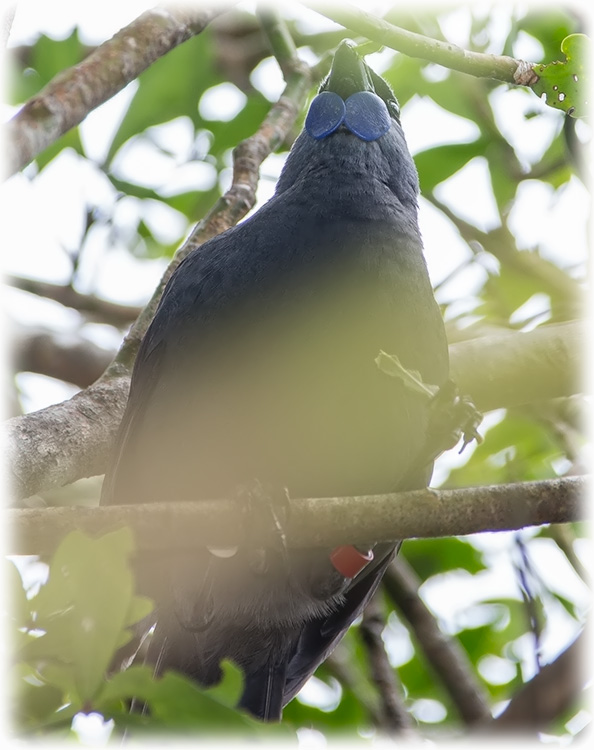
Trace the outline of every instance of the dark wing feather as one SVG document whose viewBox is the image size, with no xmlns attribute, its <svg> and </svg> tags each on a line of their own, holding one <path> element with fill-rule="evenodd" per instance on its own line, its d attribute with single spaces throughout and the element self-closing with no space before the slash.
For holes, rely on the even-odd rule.
<svg viewBox="0 0 594 750">
<path fill-rule="evenodd" d="M 345 595 L 345 601 L 339 610 L 327 617 L 319 618 L 307 624 L 297 642 L 295 652 L 288 664 L 286 680 L 283 697 L 283 705 L 287 704 L 299 691 L 315 670 L 330 654 L 353 622 L 363 611 L 376 590 L 387 567 L 393 559 L 399 545 L 386 544 L 375 547 L 375 560 L 362 577 L 355 579 Z"/>
</svg>

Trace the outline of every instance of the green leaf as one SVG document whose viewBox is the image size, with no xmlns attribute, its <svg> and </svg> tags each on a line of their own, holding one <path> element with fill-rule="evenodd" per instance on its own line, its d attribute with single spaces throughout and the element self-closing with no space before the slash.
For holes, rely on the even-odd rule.
<svg viewBox="0 0 594 750">
<path fill-rule="evenodd" d="M 418 94 L 425 93 L 439 106 L 443 109 L 476 124 L 481 129 L 482 124 L 481 119 L 477 118 L 477 107 L 476 102 L 485 99 L 491 87 L 489 82 L 484 79 L 473 79 L 458 71 L 449 71 L 446 80 L 434 81 L 428 81 L 421 76 L 419 78 L 421 89 Z M 484 135 L 489 135 L 487 130 Z M 412 81 L 410 85 L 415 85 Z"/>
<path fill-rule="evenodd" d="M 488 430 L 483 443 L 477 447 L 466 464 L 451 471 L 444 487 L 476 486 L 517 481 L 526 481 L 552 478 L 556 476 L 551 462 L 562 454 L 551 433 L 543 428 L 539 422 L 516 411 L 510 411 L 502 421 Z"/>
<path fill-rule="evenodd" d="M 30 626 L 31 617 L 29 601 L 26 594 L 20 574 L 14 563 L 7 559 L 4 564 L 4 581 L 10 594 L 10 614 L 11 618 L 18 628 Z"/>
<path fill-rule="evenodd" d="M 421 193 L 431 193 L 436 186 L 450 177 L 461 169 L 473 158 L 484 155 L 487 143 L 486 139 L 482 138 L 469 143 L 453 144 L 438 146 L 419 153 L 414 158 L 419 175 Z"/>
<path fill-rule="evenodd" d="M 242 671 L 230 661 L 226 660 L 221 663 L 221 668 L 223 672 L 223 678 L 219 684 L 209 689 L 208 694 L 211 698 L 229 707 L 235 707 L 239 701 L 242 693 L 244 680 Z"/>
<path fill-rule="evenodd" d="M 9 71 L 10 75 L 7 88 L 10 104 L 22 103 L 38 93 L 46 84 L 61 72 L 77 64 L 84 57 L 85 49 L 78 37 L 78 32 L 75 28 L 68 37 L 62 40 L 56 40 L 42 34 L 29 49 L 25 48 L 22 55 L 24 59 L 22 71 L 16 69 L 20 57 L 12 56 L 7 58 L 10 64 Z"/>
<path fill-rule="evenodd" d="M 79 154 L 83 155 L 83 148 L 78 127 L 73 127 L 51 144 L 35 157 L 35 161 L 40 171 L 56 157 L 66 149 L 70 148 Z"/>
<path fill-rule="evenodd" d="M 559 109 L 575 117 L 582 117 L 587 115 L 588 111 L 589 73 L 587 67 L 590 56 L 590 40 L 585 34 L 571 34 L 565 38 L 561 44 L 561 50 L 567 59 L 563 62 L 557 60 L 547 64 L 534 65 L 532 69 L 540 79 L 531 87 L 540 98 L 545 93 L 547 105 Z"/>
<path fill-rule="evenodd" d="M 542 5 L 539 7 L 535 7 L 518 20 L 513 33 L 515 38 L 519 30 L 523 30 L 539 41 L 545 53 L 539 62 L 543 62 L 554 59 L 564 38 L 578 31 L 580 22 L 578 16 L 572 12 L 569 6 L 564 7 L 551 5 L 547 6 Z M 505 53 L 513 55 L 513 49 Z"/>
<path fill-rule="evenodd" d="M 108 164 L 120 146 L 132 136 L 152 126 L 169 121 L 179 116 L 188 115 L 197 127 L 210 129 L 210 124 L 204 124 L 199 116 L 197 105 L 202 92 L 223 81 L 214 64 L 214 53 L 212 48 L 211 31 L 207 30 L 176 47 L 145 70 L 138 79 L 138 88 L 112 142 L 107 160 Z"/>
<path fill-rule="evenodd" d="M 432 576 L 444 572 L 457 569 L 463 569 L 474 574 L 486 569 L 483 559 L 482 553 L 466 540 L 453 538 L 407 540 L 404 547 L 405 557 L 423 581 Z"/>
<path fill-rule="evenodd" d="M 397 356 L 388 354 L 382 349 L 374 361 L 380 370 L 390 376 L 398 379 L 409 389 L 430 399 L 438 392 L 439 386 L 426 384 L 425 385 L 419 372 L 405 368 L 400 362 Z"/>
<path fill-rule="evenodd" d="M 543 292 L 542 283 L 535 275 L 530 275 L 515 268 L 510 264 L 502 263 L 498 273 L 490 274 L 482 293 L 486 300 L 475 312 L 479 314 L 483 313 L 494 320 L 507 325 L 512 314 L 534 295 Z M 534 251 L 523 250 L 518 253 L 529 253 Z M 547 262 L 543 258 L 543 263 Z"/>
<path fill-rule="evenodd" d="M 63 697 L 62 690 L 53 685 L 42 684 L 31 665 L 20 663 L 14 666 L 10 673 L 11 695 L 14 705 L 12 713 L 17 724 L 22 727 L 35 726 L 44 721 L 57 710 L 63 703 Z"/>
<path fill-rule="evenodd" d="M 82 60 L 85 55 L 85 50 L 78 36 L 78 29 L 75 28 L 69 36 L 62 40 L 53 39 L 42 34 L 32 47 L 30 62 L 32 68 L 38 72 L 42 87 L 60 73 L 75 65 Z"/>
<path fill-rule="evenodd" d="M 509 166 L 505 164 L 502 158 L 502 150 L 498 148 L 498 144 L 492 143 L 487 146 L 484 154 L 487 158 L 493 193 L 500 213 L 505 214 L 509 209 L 511 203 L 515 197 L 517 189 L 517 181 L 510 177 L 510 173 Z"/>
<path fill-rule="evenodd" d="M 122 639 L 122 630 L 138 616 L 148 613 L 148 602 L 144 599 L 136 600 L 133 596 L 133 581 L 128 561 L 133 549 L 132 532 L 128 529 L 121 529 L 94 540 L 77 530 L 66 537 L 58 548 L 50 565 L 48 581 L 31 601 L 31 605 L 36 614 L 36 625 L 46 633 L 30 642 L 22 651 L 23 658 L 41 661 L 40 671 L 46 681 L 59 686 L 81 705 L 91 700 L 99 688 L 115 651 Z"/>
<path fill-rule="evenodd" d="M 133 698 L 146 703 L 152 716 L 163 725 L 181 728 L 193 725 L 205 729 L 221 728 L 226 732 L 235 729 L 250 729 L 258 726 L 254 720 L 226 704 L 229 699 L 236 701 L 241 691 L 243 679 L 237 668 L 226 665 L 222 682 L 213 689 L 202 689 L 189 679 L 174 672 L 166 672 L 162 677 L 153 678 L 153 667 L 145 665 L 137 665 L 115 675 L 104 685 L 94 704 L 97 709 L 108 715 L 110 704 L 116 700 L 128 700 Z"/>
<path fill-rule="evenodd" d="M 560 594 L 556 592 L 551 592 L 553 596 L 557 599 L 567 612 L 575 619 L 579 621 L 579 615 L 578 610 L 575 603 L 564 597 Z"/>
<path fill-rule="evenodd" d="M 112 174 L 106 174 L 116 189 L 120 192 L 143 199 L 156 200 L 166 204 L 187 216 L 189 220 L 196 221 L 201 218 L 215 203 L 221 194 L 218 184 L 205 191 L 190 191 L 163 197 L 159 191 L 121 179 Z"/>
<path fill-rule="evenodd" d="M 148 616 L 154 610 L 154 603 L 150 598 L 143 596 L 137 595 L 132 598 L 128 612 L 124 624 L 127 627 L 136 623 Z"/>
</svg>

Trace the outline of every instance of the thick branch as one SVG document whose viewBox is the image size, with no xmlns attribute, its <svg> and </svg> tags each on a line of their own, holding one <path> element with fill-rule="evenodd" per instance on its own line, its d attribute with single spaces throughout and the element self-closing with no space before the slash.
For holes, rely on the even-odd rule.
<svg viewBox="0 0 594 750">
<path fill-rule="evenodd" d="M 137 317 L 142 308 L 125 305 L 110 302 L 94 295 L 89 295 L 78 292 L 70 286 L 50 283 L 34 279 L 11 275 L 7 275 L 4 279 L 6 283 L 15 288 L 58 302 L 64 306 L 72 308 L 101 322 L 120 327 L 129 326 Z"/>
<path fill-rule="evenodd" d="M 492 78 L 512 84 L 530 85 L 538 79 L 528 63 L 506 56 L 487 54 L 467 50 L 450 43 L 430 38 L 398 27 L 380 18 L 347 3 L 333 4 L 321 4 L 317 2 L 303 2 L 303 4 L 341 25 L 385 46 L 395 49 L 411 57 L 420 58 L 473 76 Z"/>
<path fill-rule="evenodd" d="M 67 401 L 24 416 L 8 420 L 5 455 L 13 493 L 16 499 L 28 497 L 41 491 L 65 485 L 84 477 L 93 476 L 104 472 L 109 448 L 113 443 L 116 429 L 122 417 L 129 389 L 129 378 L 123 377 L 96 383 Z"/>
<path fill-rule="evenodd" d="M 543 730 L 556 719 L 572 707 L 583 689 L 587 678 L 582 667 L 586 656 L 586 637 L 583 632 L 556 660 L 547 665 L 515 695 L 501 715 L 485 727 L 490 732 L 523 732 Z"/>
<path fill-rule="evenodd" d="M 527 333 L 511 333 L 466 340 L 449 345 L 452 376 L 462 393 L 470 395 L 481 411 L 525 405 L 552 398 L 566 397 L 580 392 L 583 386 L 581 377 L 583 353 L 587 345 L 585 324 L 578 321 L 541 327 Z M 84 387 L 100 378 L 111 356 L 85 342 L 61 342 L 47 332 L 42 341 L 27 334 L 25 344 L 16 337 L 18 355 L 15 363 L 17 370 L 28 370 L 56 377 Z"/>
<path fill-rule="evenodd" d="M 14 339 L 15 343 L 13 347 L 14 358 L 13 363 L 16 371 L 41 373 L 84 388 L 92 384 L 112 361 L 111 352 L 75 334 L 56 334 L 46 329 L 21 326 Z"/>
<path fill-rule="evenodd" d="M 470 395 L 479 410 L 486 411 L 501 407 L 512 407 L 579 393 L 583 387 L 583 373 L 584 355 L 588 342 L 585 323 L 578 321 L 539 327 L 529 332 L 473 339 L 452 344 L 450 348 L 451 366 L 451 377 L 458 385 L 461 392 Z"/>
<path fill-rule="evenodd" d="M 439 491 L 430 489 L 386 495 L 292 500 L 291 513 L 285 527 L 288 545 L 295 548 L 332 547 L 341 544 L 363 544 L 409 538 L 461 535 L 487 531 L 513 530 L 534 525 L 571 522 L 585 518 L 582 500 L 585 478 L 572 477 L 543 481 Z M 15 509 L 6 511 L 13 530 L 10 554 L 34 554 L 51 551 L 68 532 L 75 528 L 96 536 L 127 525 L 134 529 L 138 550 L 143 551 L 194 549 L 201 544 L 225 547 L 245 542 L 245 528 L 235 500 L 218 499 L 193 502 L 170 502 L 91 508 L 60 507 L 40 509 Z M 250 535 L 250 543 L 275 544 L 269 525 L 264 522 L 260 539 Z"/>
<path fill-rule="evenodd" d="M 204 7 L 182 4 L 178 7 L 158 7 L 146 12 L 103 44 L 98 47 L 81 63 L 60 73 L 21 109 L 7 126 L 7 140 L 13 144 L 7 152 L 8 159 L 7 172 L 11 174 L 21 169 L 69 129 L 77 125 L 94 109 L 115 95 L 150 65 L 178 45 L 201 32 L 212 19 L 227 9 L 228 5 Z"/>
<path fill-rule="evenodd" d="M 121 384 L 128 374 L 129 368 L 116 359 L 99 383 L 70 400 L 35 413 L 11 419 L 7 424 L 10 458 L 15 480 L 13 491 L 15 498 L 20 499 L 45 490 L 61 486 L 89 474 L 84 473 L 91 465 L 97 474 L 103 473 L 109 452 L 124 408 L 128 389 Z M 535 400 L 569 395 L 580 391 L 582 386 L 579 375 L 581 354 L 586 344 L 585 330 L 582 323 L 575 322 L 539 328 L 527 333 L 511 333 L 505 336 L 464 341 L 450 346 L 452 374 L 462 393 L 471 395 L 480 410 L 531 403 Z M 92 421 L 83 426 L 86 434 L 98 418 L 101 423 L 100 438 L 85 443 L 69 437 L 68 420 L 73 418 L 80 429 L 86 412 L 93 414 Z M 98 417 L 94 407 L 97 387 L 101 390 L 100 400 L 105 404 L 105 412 Z M 116 382 L 113 393 L 109 392 L 109 384 L 116 374 Z M 140 323 L 134 337 L 141 337 L 142 327 Z"/>
<path fill-rule="evenodd" d="M 414 636 L 423 650 L 430 664 L 444 685 L 464 722 L 468 725 L 478 724 L 491 718 L 487 697 L 475 675 L 467 655 L 456 640 L 448 637 L 441 631 L 435 618 L 421 599 L 418 592 L 421 582 L 417 575 L 402 555 L 397 558 L 387 570 L 383 580 L 383 586 L 395 605 L 410 624 Z"/>
</svg>

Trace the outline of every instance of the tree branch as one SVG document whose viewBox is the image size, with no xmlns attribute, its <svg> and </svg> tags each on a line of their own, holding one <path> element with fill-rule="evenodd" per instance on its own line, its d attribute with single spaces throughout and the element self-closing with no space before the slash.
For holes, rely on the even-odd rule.
<svg viewBox="0 0 594 750">
<path fill-rule="evenodd" d="M 407 711 L 404 703 L 402 686 L 398 684 L 397 675 L 389 662 L 382 637 L 382 633 L 386 624 L 379 597 L 376 592 L 364 611 L 362 621 L 359 627 L 359 633 L 367 654 L 373 683 L 376 685 L 380 697 L 381 715 L 378 727 L 389 735 L 403 737 L 414 737 L 413 722 L 410 715 Z"/>
<path fill-rule="evenodd" d="M 450 346 L 451 368 L 451 377 L 458 385 L 461 392 L 470 395 L 479 410 L 486 411 L 503 406 L 507 408 L 578 393 L 583 389 L 583 370 L 585 353 L 588 343 L 586 324 L 580 320 L 561 324 L 541 326 L 527 333 L 513 333 L 461 341 Z"/>
<path fill-rule="evenodd" d="M 189 5 L 158 7 L 146 12 L 93 51 L 87 58 L 77 65 L 60 73 L 23 107 L 7 125 L 6 141 L 13 145 L 7 152 L 7 171 L 9 175 L 21 169 L 63 134 L 78 124 L 94 109 L 115 95 L 149 66 L 176 46 L 198 34 L 219 14 L 226 11 L 229 3 L 222 6 L 205 8 Z"/>
<path fill-rule="evenodd" d="M 360 669 L 359 665 L 351 660 L 344 644 L 339 643 L 336 649 L 330 653 L 324 663 L 324 668 L 336 679 L 340 682 L 343 687 L 351 691 L 368 715 L 370 722 L 378 728 L 382 725 L 382 710 L 368 688 Z"/>
<path fill-rule="evenodd" d="M 551 663 L 543 667 L 541 671 L 515 694 L 503 713 L 483 728 L 490 732 L 532 732 L 543 730 L 572 706 L 585 685 L 586 679 L 583 668 L 586 651 L 586 635 L 582 632 L 574 642 Z"/>
<path fill-rule="evenodd" d="M 333 547 L 340 544 L 363 544 L 409 538 L 441 537 L 490 531 L 513 530 L 535 525 L 572 522 L 586 518 L 581 498 L 585 487 L 585 478 L 573 477 L 552 480 L 451 490 L 423 490 L 385 495 L 291 500 L 291 513 L 285 527 L 288 544 L 292 548 Z M 247 535 L 235 500 L 217 499 L 193 502 L 170 502 L 90 508 L 57 507 L 41 509 L 13 509 L 5 511 L 13 533 L 8 554 L 35 554 L 50 552 L 68 532 L 75 528 L 93 535 L 99 535 L 123 526 L 130 526 L 135 533 L 138 551 L 194 550 L 200 544 L 226 547 L 244 543 Z M 250 544 L 270 545 L 276 541 L 268 524 L 262 524 L 258 538 L 250 537 Z"/>
<path fill-rule="evenodd" d="M 69 484 L 81 478 L 104 473 L 109 449 L 113 442 L 118 425 L 122 418 L 129 390 L 128 376 L 98 382 L 64 402 L 21 417 L 16 417 L 8 420 L 5 453 L 12 493 L 16 500 L 28 497 L 41 491 Z"/>
<path fill-rule="evenodd" d="M 127 395 L 129 367 L 120 354 L 97 383 L 68 401 L 48 407 L 42 411 L 11 419 L 7 423 L 9 462 L 13 471 L 13 495 L 17 500 L 42 491 L 58 487 L 90 474 L 84 473 L 92 467 L 95 474 L 103 474 L 109 451 L 122 416 Z M 580 321 L 553 326 L 544 326 L 527 333 L 513 333 L 499 337 L 473 339 L 453 344 L 450 348 L 451 372 L 462 393 L 470 395 L 479 409 L 484 410 L 530 403 L 536 400 L 569 395 L 581 391 L 582 385 L 579 378 L 581 354 L 586 345 L 585 327 Z M 67 425 L 70 419 L 86 434 L 99 419 L 101 438 L 86 442 L 71 436 Z M 153 313 L 151 308 L 132 335 L 139 343 L 143 330 Z M 104 404 L 105 412 L 99 416 L 95 412 L 97 398 Z M 133 360 L 130 342 L 126 357 Z M 109 392 L 110 382 L 116 380 L 113 393 Z M 85 425 L 86 413 L 93 415 Z"/>
<path fill-rule="evenodd" d="M 269 5 L 264 5 L 260 4 L 258 8 L 258 14 L 260 22 L 268 40 L 269 44 L 283 74 L 286 82 L 295 70 L 295 66 L 298 62 L 298 53 L 295 44 L 286 24 L 281 17 L 276 7 Z"/>
<path fill-rule="evenodd" d="M 35 413 L 12 419 L 7 422 L 9 462 L 13 478 L 12 490 L 16 499 L 25 498 L 41 491 L 65 485 L 82 477 L 103 473 L 111 446 L 125 406 L 129 385 L 129 377 L 138 347 L 153 317 L 164 288 L 176 267 L 195 247 L 232 226 L 255 205 L 260 165 L 267 156 L 282 143 L 293 125 L 311 85 L 310 69 L 302 62 L 295 60 L 284 91 L 280 99 L 270 110 L 256 133 L 239 144 L 234 151 L 234 168 L 232 184 L 207 215 L 195 228 L 171 261 L 152 297 L 131 328 L 114 360 L 96 383 L 70 400 Z M 97 403 L 103 404 L 103 412 L 97 413 Z M 77 429 L 85 439 L 76 439 Z M 90 435 L 97 426 L 97 435 Z"/>
<path fill-rule="evenodd" d="M 126 305 L 122 305 L 110 302 L 94 295 L 88 295 L 78 292 L 70 286 L 50 283 L 38 280 L 12 275 L 5 275 L 4 282 L 13 287 L 57 302 L 71 308 L 103 323 L 107 323 L 119 327 L 128 326 L 136 319 L 142 308 Z"/>
<path fill-rule="evenodd" d="M 569 317 L 581 315 L 584 305 L 583 292 L 579 283 L 564 270 L 545 258 L 537 252 L 517 249 L 515 238 L 507 226 L 503 216 L 501 226 L 489 232 L 484 232 L 462 218 L 431 193 L 424 196 L 450 220 L 458 230 L 462 238 L 470 245 L 474 242 L 478 242 L 486 252 L 490 253 L 502 263 L 530 279 L 536 279 L 547 293 L 562 301 Z"/>
<path fill-rule="evenodd" d="M 383 587 L 398 609 L 410 624 L 412 633 L 422 648 L 431 666 L 444 685 L 464 722 L 468 725 L 474 725 L 491 719 L 487 695 L 476 678 L 471 664 L 466 654 L 456 639 L 449 638 L 441 630 L 435 618 L 421 599 L 418 592 L 421 582 L 413 569 L 401 554 L 394 561 L 387 570 L 383 579 Z"/>
<path fill-rule="evenodd" d="M 195 248 L 234 225 L 255 205 L 260 165 L 283 142 L 293 125 L 311 85 L 311 69 L 296 58 L 292 63 L 291 72 L 287 79 L 287 84 L 280 98 L 270 110 L 256 133 L 238 144 L 233 153 L 233 175 L 231 187 L 215 204 L 203 220 L 198 223 L 181 248 L 179 248 L 164 274 L 151 298 L 128 333 L 114 361 L 105 373 L 105 377 L 120 376 L 122 372 L 131 368 L 141 341 L 153 317 L 166 284 L 181 261 Z"/>
<path fill-rule="evenodd" d="M 39 327 L 34 328 L 19 326 L 19 330 L 14 337 L 13 351 L 14 355 L 13 364 L 17 372 L 31 372 L 40 373 L 85 388 L 92 384 L 111 362 L 112 358 L 111 352 L 75 334 L 57 334 Z"/>
<path fill-rule="evenodd" d="M 380 18 L 347 3 L 327 5 L 301 0 L 304 5 L 335 22 L 360 34 L 384 46 L 390 47 L 411 57 L 420 58 L 465 73 L 478 77 L 492 78 L 512 84 L 530 85 L 538 80 L 538 76 L 532 71 L 532 64 L 506 56 L 486 54 L 464 49 L 450 43 L 430 38 L 423 35 L 400 28 Z"/>
</svg>

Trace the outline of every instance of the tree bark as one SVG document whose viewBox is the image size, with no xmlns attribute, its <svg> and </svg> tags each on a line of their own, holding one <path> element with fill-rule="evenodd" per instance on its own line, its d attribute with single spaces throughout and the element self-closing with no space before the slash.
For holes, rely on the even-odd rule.
<svg viewBox="0 0 594 750">
<path fill-rule="evenodd" d="M 488 725 L 489 734 L 511 732 L 535 733 L 546 729 L 551 723 L 574 705 L 588 678 L 583 669 L 585 656 L 586 637 L 583 631 L 575 641 L 552 662 L 544 666 L 541 671 L 515 694 L 503 712 Z"/>
<path fill-rule="evenodd" d="M 383 579 L 383 587 L 394 604 L 408 622 L 415 640 L 419 643 L 434 671 L 445 687 L 465 724 L 473 726 L 491 719 L 488 697 L 478 679 L 467 655 L 457 640 L 449 637 L 442 632 L 436 619 L 419 596 L 418 590 L 421 584 L 420 579 L 401 553 L 387 569 Z"/>
<path fill-rule="evenodd" d="M 109 451 L 122 416 L 127 396 L 127 374 L 133 357 L 128 356 L 123 364 L 115 360 L 109 370 L 109 376 L 67 401 L 35 413 L 13 418 L 7 422 L 9 461 L 13 476 L 12 496 L 18 500 L 46 490 L 62 486 L 82 477 L 104 473 Z M 578 366 L 585 343 L 585 332 L 582 322 L 574 322 L 561 325 L 543 327 L 530 332 L 460 342 L 450 347 L 452 375 L 463 394 L 469 394 L 481 410 L 520 405 L 542 399 L 569 395 L 580 391 L 582 385 Z M 97 437 L 90 438 L 93 425 L 99 425 Z M 100 416 L 96 412 L 97 402 L 105 406 Z M 116 382 L 110 393 L 112 376 Z M 83 441 L 76 438 L 77 432 L 84 437 Z"/>
<path fill-rule="evenodd" d="M 431 538 L 491 531 L 513 530 L 534 525 L 571 522 L 585 518 L 582 497 L 585 485 L 585 478 L 571 478 L 451 490 L 423 490 L 385 495 L 333 498 L 291 499 L 291 512 L 284 527 L 289 546 L 294 548 L 333 547 L 342 544 L 363 545 L 409 538 Z M 69 531 L 78 529 L 92 535 L 100 535 L 123 526 L 129 526 L 135 531 L 137 550 L 142 551 L 192 550 L 205 543 L 219 548 L 233 546 L 246 541 L 244 524 L 236 502 L 227 498 L 202 501 L 150 503 L 145 505 L 104 506 L 94 508 L 66 507 L 6 510 L 7 517 L 13 532 L 8 554 L 35 554 L 51 552 Z M 251 535 L 248 543 L 266 546 L 276 542 L 276 530 L 266 523 L 256 524 L 258 539 Z"/>
<path fill-rule="evenodd" d="M 23 107 L 8 124 L 6 136 L 12 147 L 7 152 L 7 171 L 9 175 L 21 169 L 65 132 L 77 125 L 94 109 L 115 95 L 150 65 L 178 45 L 201 32 L 215 16 L 225 11 L 230 3 L 221 6 L 211 4 L 209 8 L 185 6 L 157 7 L 146 12 L 93 51 L 87 58 L 77 65 L 60 73 Z"/>
</svg>

